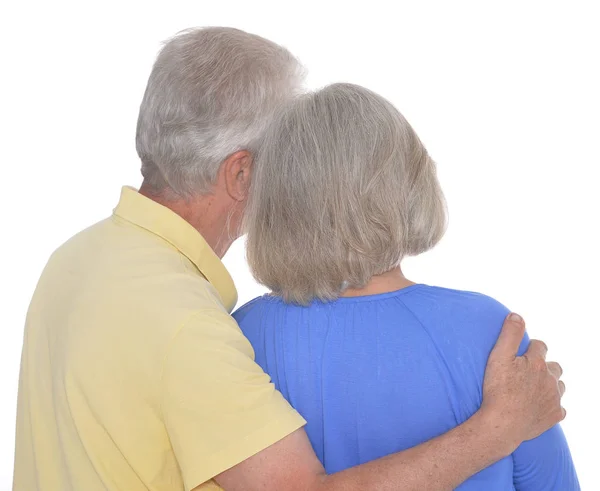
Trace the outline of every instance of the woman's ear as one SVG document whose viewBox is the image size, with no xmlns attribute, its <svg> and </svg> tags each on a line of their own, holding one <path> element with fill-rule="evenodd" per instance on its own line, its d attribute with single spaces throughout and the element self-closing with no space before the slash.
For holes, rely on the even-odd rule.
<svg viewBox="0 0 600 491">
<path fill-rule="evenodd" d="M 227 191 L 232 199 L 239 202 L 246 200 L 249 190 L 253 159 L 251 153 L 245 150 L 234 153 L 226 159 L 224 168 Z"/>
</svg>

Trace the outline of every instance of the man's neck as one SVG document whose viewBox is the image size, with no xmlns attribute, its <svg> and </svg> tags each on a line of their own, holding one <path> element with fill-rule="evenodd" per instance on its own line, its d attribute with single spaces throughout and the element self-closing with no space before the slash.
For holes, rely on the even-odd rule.
<svg viewBox="0 0 600 491">
<path fill-rule="evenodd" d="M 361 288 L 349 288 L 344 291 L 341 296 L 347 297 L 365 296 L 391 292 L 416 284 L 408 279 L 402 273 L 400 266 L 397 266 L 391 270 L 371 278 L 365 287 Z"/>
<path fill-rule="evenodd" d="M 227 206 L 226 206 L 212 194 L 183 198 L 175 195 L 162 192 L 154 192 L 147 184 L 143 183 L 139 190 L 140 194 L 168 208 L 192 225 L 203 237 L 216 254 L 222 259 L 236 237 L 231 235 L 229 229 L 229 217 L 231 213 Z"/>
</svg>

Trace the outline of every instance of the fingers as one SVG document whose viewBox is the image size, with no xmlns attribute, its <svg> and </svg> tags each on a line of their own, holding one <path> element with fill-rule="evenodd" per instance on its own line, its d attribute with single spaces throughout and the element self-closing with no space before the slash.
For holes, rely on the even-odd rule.
<svg viewBox="0 0 600 491">
<path fill-rule="evenodd" d="M 563 371 L 560 365 L 556 362 L 548 362 L 547 364 L 549 372 L 555 377 L 559 379 L 562 375 Z M 557 384 L 560 400 L 565 393 L 566 389 L 566 385 L 562 380 L 558 380 Z M 560 409 L 561 410 L 559 422 L 564 420 L 566 416 L 566 412 L 565 408 L 561 406 Z"/>
<path fill-rule="evenodd" d="M 558 381 L 558 386 L 560 397 L 562 398 L 566 390 L 566 388 L 565 383 L 561 380 Z"/>
<path fill-rule="evenodd" d="M 505 320 L 502 329 L 495 346 L 490 356 L 516 357 L 517 353 L 525 332 L 525 322 L 518 314 L 512 313 Z"/>
<path fill-rule="evenodd" d="M 547 367 L 550 372 L 554 377 L 558 379 L 562 376 L 563 372 L 562 368 L 559 363 L 555 362 L 547 362 Z"/>
<path fill-rule="evenodd" d="M 546 344 L 540 340 L 531 340 L 529 347 L 525 355 L 526 357 L 531 359 L 538 358 L 545 359 L 548 349 Z"/>
</svg>

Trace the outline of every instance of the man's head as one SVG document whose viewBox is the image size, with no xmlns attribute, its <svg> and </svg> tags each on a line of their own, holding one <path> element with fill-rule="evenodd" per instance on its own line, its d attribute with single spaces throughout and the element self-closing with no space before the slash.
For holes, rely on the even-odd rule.
<svg viewBox="0 0 600 491">
<path fill-rule="evenodd" d="M 304 71 L 296 58 L 284 48 L 261 37 L 231 28 L 212 27 L 183 31 L 167 42 L 159 54 L 152 70 L 140 109 L 136 138 L 137 151 L 142 163 L 145 191 L 169 200 L 193 200 L 205 195 L 229 197 L 233 204 L 243 198 L 248 185 L 252 155 L 258 145 L 262 134 L 277 108 L 301 91 Z"/>
</svg>

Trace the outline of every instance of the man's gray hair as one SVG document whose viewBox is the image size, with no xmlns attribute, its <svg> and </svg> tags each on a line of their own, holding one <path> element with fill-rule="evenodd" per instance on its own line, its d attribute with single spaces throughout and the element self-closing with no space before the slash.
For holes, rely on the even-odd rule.
<svg viewBox="0 0 600 491">
<path fill-rule="evenodd" d="M 140 109 L 136 137 L 136 148 L 142 163 L 142 173 L 146 182 L 156 191 L 169 190 L 180 196 L 208 193 L 217 176 L 220 165 L 228 156 L 240 150 L 256 151 L 257 143 L 277 108 L 299 92 L 302 86 L 304 71 L 296 58 L 286 49 L 264 38 L 232 28 L 210 27 L 183 31 L 168 41 L 160 52 L 153 67 Z"/>
<path fill-rule="evenodd" d="M 345 287 L 362 288 L 374 276 L 396 267 L 404 256 L 419 254 L 431 248 L 441 239 L 446 227 L 445 201 L 437 178 L 435 165 L 409 123 L 386 99 L 362 87 L 349 84 L 334 84 L 316 92 L 300 96 L 277 117 L 267 131 L 256 159 L 250 197 L 244 223 L 247 234 L 247 257 L 255 278 L 289 302 L 305 304 L 316 298 L 325 301 L 337 298 Z"/>
</svg>

